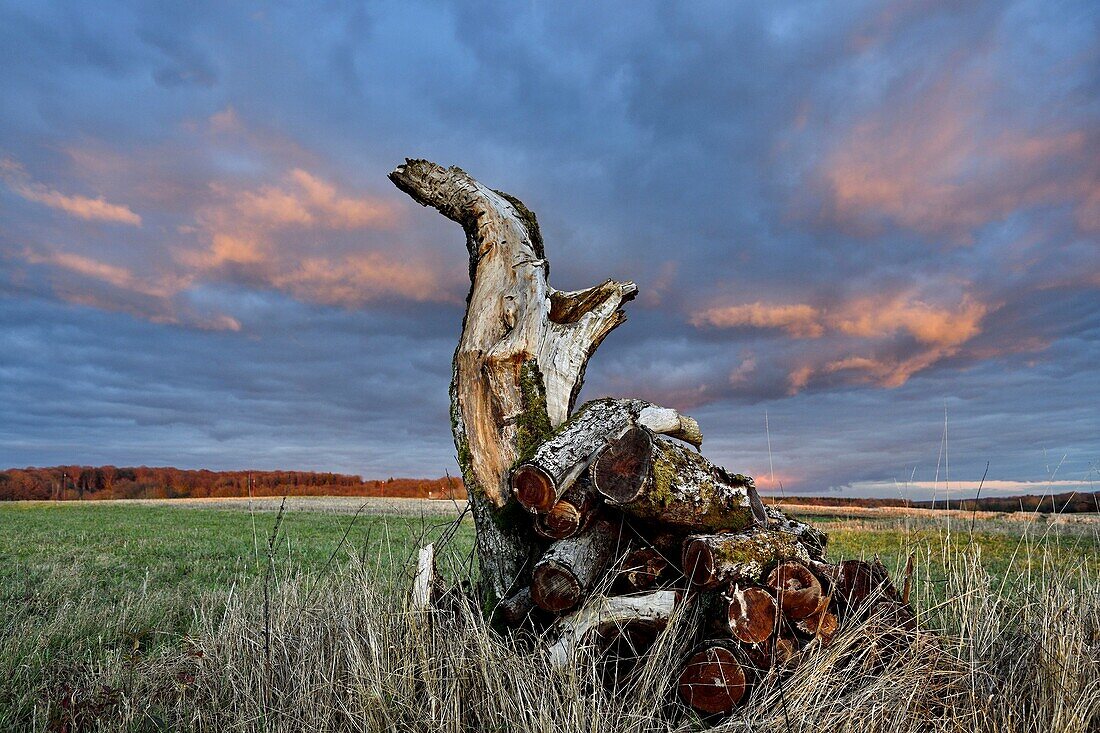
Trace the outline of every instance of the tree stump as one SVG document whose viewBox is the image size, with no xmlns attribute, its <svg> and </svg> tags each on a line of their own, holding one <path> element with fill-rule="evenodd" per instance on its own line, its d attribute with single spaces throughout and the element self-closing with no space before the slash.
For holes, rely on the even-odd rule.
<svg viewBox="0 0 1100 733">
<path fill-rule="evenodd" d="M 450 412 L 457 455 L 475 521 L 481 607 L 500 630 L 525 625 L 541 631 L 546 655 L 554 666 L 568 665 L 581 653 L 654 637 L 685 603 L 700 608 L 702 641 L 681 661 L 675 687 L 684 703 L 706 716 L 728 714 L 745 700 L 758 676 L 785 673 L 816 644 L 827 644 L 846 616 L 889 618 L 909 630 L 915 618 L 878 563 L 827 563 L 825 534 L 762 503 L 752 478 L 711 463 L 699 451 L 703 439 L 697 422 L 673 409 L 634 399 L 595 399 L 573 412 L 587 363 L 606 336 L 626 319 L 622 307 L 638 293 L 633 282 L 608 280 L 582 291 L 557 291 L 548 282 L 549 268 L 536 216 L 517 198 L 482 185 L 461 169 L 409 158 L 389 175 L 396 187 L 460 225 L 465 232 L 471 285 L 452 371 Z M 412 607 L 424 610 L 431 554 L 422 556 Z"/>
</svg>

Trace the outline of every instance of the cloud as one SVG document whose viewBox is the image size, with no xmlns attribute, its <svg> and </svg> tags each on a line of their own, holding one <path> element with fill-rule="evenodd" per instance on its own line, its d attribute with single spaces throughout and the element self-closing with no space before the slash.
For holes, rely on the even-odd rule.
<svg viewBox="0 0 1100 733">
<path fill-rule="evenodd" d="M 849 381 L 864 382 L 884 387 L 899 387 L 914 375 L 959 352 L 960 348 L 980 334 L 982 321 L 992 308 L 966 294 L 954 305 L 929 303 L 912 292 L 854 297 L 823 308 L 806 304 L 754 304 L 710 307 L 692 315 L 691 322 L 698 327 L 770 329 L 780 330 L 793 339 L 827 340 L 833 343 L 806 351 L 797 365 L 790 368 L 788 379 L 788 394 L 794 394 L 807 387 L 816 375 L 846 375 Z M 739 367 L 731 375 L 731 385 L 746 382 L 747 371 Z M 832 357 L 838 351 L 848 351 L 846 356 Z"/>
<path fill-rule="evenodd" d="M 1083 230 L 1092 227 L 1096 182 L 1100 177 L 1100 136 L 1070 118 L 1048 126 L 1004 116 L 999 98 L 1003 82 L 990 67 L 991 62 L 978 54 L 942 69 L 929 81 L 926 72 L 915 72 L 900 81 L 882 103 L 854 121 L 811 175 L 810 185 L 824 194 L 819 216 L 851 234 L 874 237 L 891 225 L 954 244 L 971 244 L 979 228 L 1036 207 L 1067 204 L 1075 209 Z"/>
<path fill-rule="evenodd" d="M 817 338 L 824 334 L 824 328 L 820 322 L 820 314 L 817 308 L 804 304 L 767 304 L 760 302 L 742 305 L 713 307 L 691 315 L 692 324 L 698 326 L 711 326 L 719 328 L 743 327 L 781 329 L 796 338 Z"/>
<path fill-rule="evenodd" d="M 31 181 L 20 163 L 9 158 L 0 159 L 0 176 L 11 190 L 23 198 L 64 212 L 80 219 L 141 226 L 142 218 L 126 206 L 107 202 L 102 197 L 92 198 L 81 195 L 66 195 L 45 185 Z"/>
</svg>

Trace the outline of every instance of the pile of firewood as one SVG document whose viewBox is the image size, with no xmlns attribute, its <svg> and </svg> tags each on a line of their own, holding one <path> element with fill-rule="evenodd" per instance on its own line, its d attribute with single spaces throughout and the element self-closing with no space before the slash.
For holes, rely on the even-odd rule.
<svg viewBox="0 0 1100 733">
<path fill-rule="evenodd" d="M 565 665 L 580 644 L 606 650 L 625 639 L 635 655 L 642 653 L 681 602 L 695 603 L 700 612 L 699 643 L 683 659 L 677 687 L 682 700 L 704 715 L 729 713 L 745 699 L 755 680 L 791 669 L 816 645 L 828 645 L 844 619 L 852 615 L 888 612 L 901 624 L 912 625 L 913 615 L 880 563 L 848 560 L 833 565 L 825 561 L 826 534 L 762 504 L 751 477 L 731 473 L 705 459 L 697 450 L 702 438 L 695 420 L 643 401 L 606 399 L 587 403 L 510 473 L 514 498 L 530 513 L 531 530 L 546 540 L 526 587 L 520 588 L 497 607 L 497 618 L 507 624 L 549 628 L 552 660 Z"/>
</svg>

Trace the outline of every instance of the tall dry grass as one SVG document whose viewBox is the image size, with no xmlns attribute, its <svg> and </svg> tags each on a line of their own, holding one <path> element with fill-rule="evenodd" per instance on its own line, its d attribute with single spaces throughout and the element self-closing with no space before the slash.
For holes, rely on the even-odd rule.
<svg viewBox="0 0 1100 733">
<path fill-rule="evenodd" d="M 427 618 L 407 611 L 408 569 L 394 563 L 351 558 L 320 579 L 273 572 L 265 588 L 236 589 L 228 603 L 196 601 L 192 631 L 184 646 L 132 661 L 123 654 L 83 670 L 66 684 L 72 698 L 51 713 L 51 726 L 66 730 L 335 731 L 683 731 L 700 729 L 703 723 L 674 699 L 675 661 L 688 641 L 692 621 L 690 608 L 658 641 L 658 650 L 618 689 L 607 689 L 596 661 L 584 658 L 567 673 L 549 668 L 528 637 L 502 637 L 487 628 L 479 613 L 454 587 L 443 599 L 444 609 Z M 907 639 L 884 623 L 855 624 L 806 660 L 791 677 L 761 680 L 749 704 L 716 729 L 734 731 L 983 731 L 1086 732 L 1100 730 L 1100 582 L 1086 570 L 1060 565 L 1035 547 L 1042 570 L 995 580 L 987 574 L 976 548 L 941 557 L 926 548 L 918 557 L 914 597 L 923 631 Z M 883 651 L 901 640 L 907 652 L 892 658 Z"/>
</svg>

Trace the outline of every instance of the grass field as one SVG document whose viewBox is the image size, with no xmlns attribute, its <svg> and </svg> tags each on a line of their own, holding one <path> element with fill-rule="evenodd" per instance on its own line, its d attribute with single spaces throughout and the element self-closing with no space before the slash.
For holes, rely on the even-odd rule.
<svg viewBox="0 0 1100 733">
<path fill-rule="evenodd" d="M 383 515 L 389 504 L 356 513 L 360 501 L 301 501 L 280 515 L 268 501 L 250 513 L 243 502 L 216 505 L 147 503 L 23 503 L 0 505 L 0 730 L 303 730 L 470 729 L 491 722 L 501 730 L 557 729 L 644 730 L 693 725 L 684 715 L 666 715 L 662 696 L 639 694 L 641 717 L 606 706 L 594 712 L 579 702 L 534 698 L 512 718 L 489 715 L 496 701 L 480 712 L 472 708 L 503 670 L 532 672 L 521 650 L 504 646 L 472 618 L 429 648 L 413 670 L 415 637 L 402 608 L 412 552 L 446 531 L 457 509 L 437 502 L 419 516 Z M 962 645 L 950 655 L 956 673 L 973 660 L 998 648 L 990 624 L 1003 639 L 1010 629 L 1023 629 L 1042 608 L 1077 647 L 1060 651 L 1058 686 L 1012 727 L 992 727 L 988 730 L 1030 730 L 1031 720 L 1083 731 L 1099 718 L 1053 703 L 1051 696 L 1070 695 L 1086 704 L 1100 700 L 1100 601 L 1100 522 L 1054 524 L 954 517 L 950 523 L 922 515 L 848 517 L 835 512 L 807 516 L 830 535 L 830 557 L 880 556 L 895 571 L 915 552 L 917 594 L 926 623 Z M 469 576 L 473 526 L 465 519 L 445 547 L 440 565 L 451 578 Z M 460 702 L 451 676 L 426 682 L 425 671 L 454 664 L 456 659 L 470 663 Z M 788 710 L 779 728 L 818 730 L 823 714 L 792 721 Z M 752 729 L 769 730 L 769 717 L 760 712 Z M 583 683 L 575 679 L 550 686 L 562 692 Z M 408 513 L 426 505 L 406 504 L 391 511 Z M 938 729 L 965 730 L 973 721 L 964 721 Z M 501 655 L 491 670 L 476 666 Z M 480 663 L 470 655 L 481 644 Z"/>
</svg>

